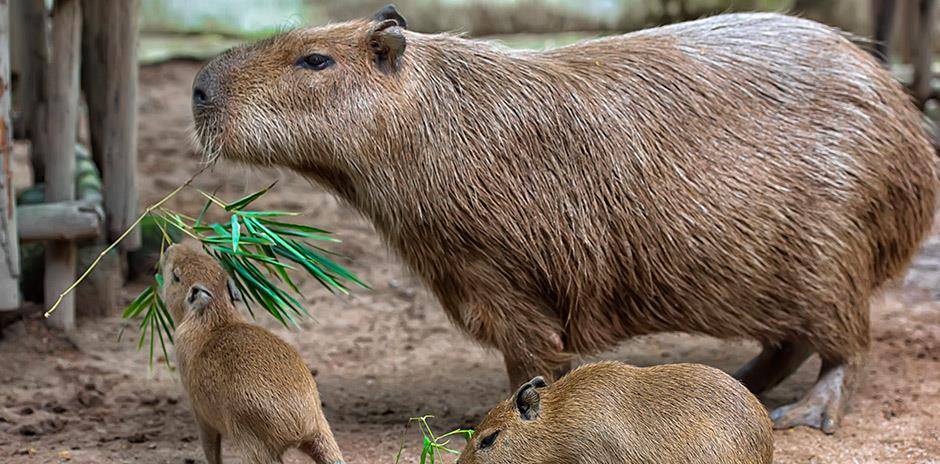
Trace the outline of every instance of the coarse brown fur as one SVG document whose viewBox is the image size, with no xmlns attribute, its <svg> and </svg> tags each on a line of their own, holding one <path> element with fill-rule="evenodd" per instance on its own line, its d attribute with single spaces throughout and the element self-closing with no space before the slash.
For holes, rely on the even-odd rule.
<svg viewBox="0 0 940 464">
<path fill-rule="evenodd" d="M 774 14 L 730 14 L 542 51 L 515 51 L 453 35 L 414 33 L 390 20 L 357 21 L 296 30 L 221 54 L 200 72 L 195 87 L 209 96 L 194 107 L 197 137 L 209 155 L 260 165 L 284 165 L 331 189 L 370 219 L 387 242 L 433 291 L 452 320 L 476 340 L 503 352 L 513 384 L 564 370 L 573 355 L 599 352 L 631 336 L 668 331 L 699 333 L 722 338 L 747 337 L 761 342 L 766 350 L 739 375 L 755 393 L 773 387 L 815 351 L 825 360 L 819 383 L 807 396 L 825 400 L 790 413 L 814 417 L 796 421 L 833 431 L 864 363 L 869 343 L 869 299 L 882 283 L 903 271 L 930 226 L 935 204 L 936 177 L 934 153 L 909 96 L 876 61 L 835 30 L 811 21 Z M 335 63 L 319 71 L 299 65 L 312 52 L 331 56 Z"/>
<path fill-rule="evenodd" d="M 236 292 L 219 264 L 206 254 L 181 245 L 174 245 L 166 250 L 161 266 L 164 282 L 161 294 L 176 323 L 174 342 L 176 361 L 199 428 L 204 451 L 209 464 L 221 464 L 221 438 L 232 439 L 248 464 L 267 464 L 280 462 L 280 456 L 289 448 L 298 447 L 319 464 L 333 464 L 344 461 L 323 413 L 315 381 L 307 367 L 295 349 L 271 333 L 244 320 L 234 305 Z"/>
<path fill-rule="evenodd" d="M 733 378 L 715 368 L 694 364 L 675 364 L 640 368 L 612 361 L 581 366 L 548 387 L 541 387 L 537 379 L 521 387 L 517 393 L 491 410 L 480 424 L 457 464 L 686 464 L 771 464 L 774 450 L 772 425 L 767 413 L 756 397 Z"/>
</svg>

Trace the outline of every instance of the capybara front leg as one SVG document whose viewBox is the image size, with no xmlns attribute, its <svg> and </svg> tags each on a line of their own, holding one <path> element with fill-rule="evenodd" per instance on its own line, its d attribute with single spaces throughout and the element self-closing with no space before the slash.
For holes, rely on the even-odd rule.
<svg viewBox="0 0 940 464">
<path fill-rule="evenodd" d="M 765 345 L 761 353 L 752 359 L 735 373 L 735 377 L 753 393 L 758 395 L 774 387 L 784 380 L 797 370 L 814 351 L 810 344 L 798 341 L 786 341 L 777 346 Z"/>
<path fill-rule="evenodd" d="M 549 380 L 556 380 L 571 371 L 571 360 L 563 354 L 564 346 L 560 336 L 554 334 L 542 343 L 538 340 L 527 340 L 531 342 L 526 346 L 515 346 L 503 349 L 503 359 L 506 363 L 506 371 L 509 375 L 509 390 L 513 391 L 539 374 Z"/>
<path fill-rule="evenodd" d="M 222 464 L 221 451 L 221 437 L 220 433 L 200 420 L 196 420 L 199 428 L 202 447 L 208 464 Z"/>
<path fill-rule="evenodd" d="M 803 425 L 819 429 L 828 434 L 834 433 L 838 428 L 850 397 L 857 385 L 863 364 L 862 359 L 846 362 L 833 362 L 824 360 L 818 380 L 807 394 L 798 402 L 778 408 L 770 414 L 776 429 L 785 429 Z"/>
<path fill-rule="evenodd" d="M 344 459 L 338 446 L 330 429 L 326 425 L 326 428 L 307 438 L 300 444 L 299 449 L 306 454 L 318 464 L 344 464 Z M 321 423 L 325 425 L 325 419 Z"/>
</svg>

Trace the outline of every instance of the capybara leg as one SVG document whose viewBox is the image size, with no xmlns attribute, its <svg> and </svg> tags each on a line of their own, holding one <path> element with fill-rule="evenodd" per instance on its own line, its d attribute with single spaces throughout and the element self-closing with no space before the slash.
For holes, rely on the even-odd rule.
<svg viewBox="0 0 940 464">
<path fill-rule="evenodd" d="M 850 396 L 853 392 L 861 372 L 863 363 L 861 357 L 857 360 L 846 362 L 833 362 L 824 360 L 818 380 L 804 398 L 793 404 L 780 407 L 771 413 L 771 418 L 774 422 L 774 429 L 784 429 L 800 426 L 805 426 L 817 428 L 828 434 L 834 433 L 839 426 Z"/>
<path fill-rule="evenodd" d="M 523 344 L 519 346 L 512 345 L 502 350 L 510 383 L 510 391 L 514 391 L 521 385 L 529 381 L 536 376 L 542 376 L 550 381 L 556 380 L 567 373 L 571 368 L 571 359 L 564 354 L 564 345 L 560 336 L 553 332 L 544 340 L 529 337 L 523 340 Z"/>
<path fill-rule="evenodd" d="M 306 439 L 300 444 L 299 449 L 306 454 L 318 464 L 342 464 L 344 461 L 342 454 L 329 428 L 324 431 L 326 432 L 321 432 Z"/>
<path fill-rule="evenodd" d="M 761 353 L 752 359 L 735 373 L 735 377 L 753 393 L 758 395 L 774 387 L 784 380 L 797 370 L 814 351 L 810 344 L 798 341 L 786 341 L 777 346 L 765 345 Z"/>
<path fill-rule="evenodd" d="M 536 376 L 542 376 L 548 381 L 556 380 L 567 373 L 571 369 L 571 364 L 570 360 L 558 361 L 553 363 L 544 361 L 533 356 L 514 356 L 504 352 L 504 359 L 506 366 L 510 384 L 510 391 L 514 391 L 520 386 L 529 381 Z"/>
<path fill-rule="evenodd" d="M 221 436 L 219 432 L 201 421 L 197 421 L 200 432 L 201 441 L 204 453 L 208 464 L 222 464 L 221 451 Z"/>
<path fill-rule="evenodd" d="M 238 447 L 244 457 L 243 462 L 246 464 L 278 464 L 282 463 L 280 456 L 283 450 L 275 450 L 270 447 L 261 440 L 251 435 L 235 435 L 232 440 L 238 443 Z"/>
</svg>

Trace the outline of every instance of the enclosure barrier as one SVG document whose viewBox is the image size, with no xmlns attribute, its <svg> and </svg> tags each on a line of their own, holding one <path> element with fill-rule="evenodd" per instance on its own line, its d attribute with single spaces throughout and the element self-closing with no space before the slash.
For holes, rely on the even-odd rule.
<svg viewBox="0 0 940 464">
<path fill-rule="evenodd" d="M 113 239 L 130 224 L 137 215 L 136 148 L 137 31 L 139 0 L 54 0 L 50 17 L 44 0 L 0 0 L 0 154 L 2 158 L 0 221 L 0 310 L 16 309 L 21 304 L 18 281 L 20 275 L 18 242 L 45 241 L 44 292 L 45 305 L 49 307 L 76 278 L 77 241 Z M 11 169 L 13 127 L 18 137 L 29 138 L 34 181 L 45 183 L 45 204 L 24 206 L 16 212 Z M 80 97 L 83 90 L 88 109 L 88 122 L 93 158 L 101 175 L 102 189 L 77 189 L 75 149 L 80 110 Z M 69 294 L 50 318 L 50 323 L 65 330 L 75 327 L 75 297 Z M 139 232 L 133 232 L 121 245 L 125 252 L 140 246 Z M 11 91 L 16 93 L 16 123 L 11 122 Z M 121 272 L 119 262 L 110 269 L 101 269 L 95 272 Z M 17 77 L 15 90 L 11 84 L 11 63 Z M 112 300 L 114 295 L 101 295 L 100 302 Z"/>
</svg>

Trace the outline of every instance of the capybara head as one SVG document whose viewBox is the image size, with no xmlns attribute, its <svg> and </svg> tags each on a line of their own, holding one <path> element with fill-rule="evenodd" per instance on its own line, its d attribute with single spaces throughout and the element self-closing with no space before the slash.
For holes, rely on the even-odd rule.
<svg viewBox="0 0 940 464">
<path fill-rule="evenodd" d="M 396 75 L 406 49 L 405 21 L 391 5 L 379 11 L 373 18 L 313 28 L 296 29 L 254 44 L 234 48 L 215 58 L 198 73 L 193 85 L 193 112 L 197 138 L 209 157 L 221 156 L 254 164 L 278 164 L 293 168 L 323 172 L 340 168 L 335 166 L 370 141 L 368 125 L 382 125 L 389 91 L 403 84 Z"/>
<path fill-rule="evenodd" d="M 520 387 L 511 398 L 505 400 L 492 409 L 477 428 L 476 433 L 467 445 L 459 460 L 459 464 L 505 464 L 519 462 L 527 462 L 525 455 L 532 457 L 546 450 L 540 448 L 545 443 L 539 443 L 540 430 L 546 434 L 550 428 L 540 423 L 551 418 L 545 418 L 539 390 L 547 385 L 542 377 L 536 377 Z"/>
<path fill-rule="evenodd" d="M 209 311 L 231 308 L 234 301 L 240 301 L 241 297 L 237 287 L 217 262 L 207 254 L 193 249 L 185 245 L 175 244 L 165 250 L 160 265 L 163 282 L 160 292 L 161 296 L 177 325 L 186 319 L 201 316 Z"/>
</svg>

